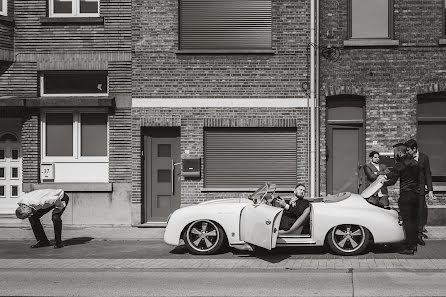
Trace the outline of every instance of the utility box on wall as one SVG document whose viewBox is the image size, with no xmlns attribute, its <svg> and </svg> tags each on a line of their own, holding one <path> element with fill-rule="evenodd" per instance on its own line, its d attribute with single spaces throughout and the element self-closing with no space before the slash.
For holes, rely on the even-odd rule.
<svg viewBox="0 0 446 297">
<path fill-rule="evenodd" d="M 182 175 L 187 178 L 201 178 L 201 158 L 196 158 L 198 159 L 183 159 L 182 162 Z"/>
</svg>

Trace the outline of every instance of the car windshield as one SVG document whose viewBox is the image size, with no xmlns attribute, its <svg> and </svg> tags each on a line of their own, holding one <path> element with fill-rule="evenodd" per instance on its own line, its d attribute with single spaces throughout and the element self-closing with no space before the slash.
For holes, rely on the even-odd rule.
<svg viewBox="0 0 446 297">
<path fill-rule="evenodd" d="M 276 189 L 276 185 L 274 184 L 265 183 L 265 184 L 261 186 L 252 194 L 247 197 L 252 200 L 255 203 L 265 203 L 269 201 L 273 198 L 274 193 Z"/>
</svg>

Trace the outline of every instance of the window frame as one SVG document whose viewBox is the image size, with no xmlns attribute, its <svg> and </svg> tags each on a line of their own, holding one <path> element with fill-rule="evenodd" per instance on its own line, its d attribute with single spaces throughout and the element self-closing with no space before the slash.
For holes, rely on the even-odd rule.
<svg viewBox="0 0 446 297">
<path fill-rule="evenodd" d="M 44 71 L 40 73 L 39 78 L 40 97 L 105 97 L 109 96 L 109 76 L 107 71 L 107 92 L 105 93 L 71 93 L 51 94 L 45 94 L 44 91 L 44 80 L 45 76 L 48 72 Z M 62 71 L 65 72 L 71 72 L 69 71 Z M 73 73 L 75 72 L 79 72 L 77 71 L 73 71 Z M 89 71 L 84 71 L 87 72 Z"/>
<path fill-rule="evenodd" d="M 390 40 L 394 39 L 393 21 L 394 9 L 394 0 L 386 0 L 388 1 L 387 6 L 388 4 L 388 32 L 387 37 L 352 37 L 352 18 L 353 14 L 352 10 L 353 6 L 352 1 L 354 0 L 349 0 L 348 3 L 348 39 L 351 40 L 356 40 L 360 39 L 369 40 L 385 40 L 390 39 Z"/>
<path fill-rule="evenodd" d="M 3 0 L 2 7 L 1 6 L 2 10 L 0 11 L 0 15 L 5 16 L 9 15 L 8 14 L 8 0 Z"/>
<path fill-rule="evenodd" d="M 73 17 L 99 17 L 100 15 L 100 8 L 101 0 L 97 0 L 98 4 L 98 12 L 96 13 L 80 13 L 80 0 L 71 0 L 72 2 L 72 13 L 54 13 L 54 0 L 49 0 L 49 17 L 68 17 L 66 18 Z"/>
<path fill-rule="evenodd" d="M 60 162 L 73 163 L 108 163 L 110 151 L 109 143 L 110 139 L 110 122 L 108 118 L 108 113 L 106 109 L 98 108 L 94 108 L 90 109 L 43 109 L 41 112 L 41 163 L 56 163 Z M 60 114 L 62 113 L 73 114 L 73 156 L 46 156 L 46 113 L 56 113 Z M 107 154 L 106 156 L 81 156 L 81 115 L 86 113 L 103 113 L 107 115 L 107 138 L 106 142 Z"/>
</svg>

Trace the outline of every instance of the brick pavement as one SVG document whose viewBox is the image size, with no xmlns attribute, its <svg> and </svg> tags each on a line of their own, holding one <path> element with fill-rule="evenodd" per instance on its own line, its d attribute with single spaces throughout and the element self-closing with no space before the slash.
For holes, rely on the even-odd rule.
<svg viewBox="0 0 446 297">
<path fill-rule="evenodd" d="M 190 259 L 1 259 L 0 264 L 0 269 L 108 269 L 209 269 L 216 270 L 220 269 L 271 270 L 345 270 L 353 269 L 358 270 L 404 270 L 408 271 L 417 270 L 417 271 L 424 270 L 446 270 L 446 259 L 360 259 L 347 257 L 340 259 L 289 259 L 275 263 L 260 259 L 214 259 L 210 258 Z"/>
</svg>

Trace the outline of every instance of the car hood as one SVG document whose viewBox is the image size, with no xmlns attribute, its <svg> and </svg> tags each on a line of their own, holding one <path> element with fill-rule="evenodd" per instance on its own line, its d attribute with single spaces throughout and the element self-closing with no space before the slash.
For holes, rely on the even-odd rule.
<svg viewBox="0 0 446 297">
<path fill-rule="evenodd" d="M 244 203 L 242 204 L 251 203 L 253 202 L 249 199 L 245 198 L 227 198 L 225 199 L 219 199 L 208 201 L 203 202 L 198 205 L 220 204 L 239 204 Z"/>
</svg>

